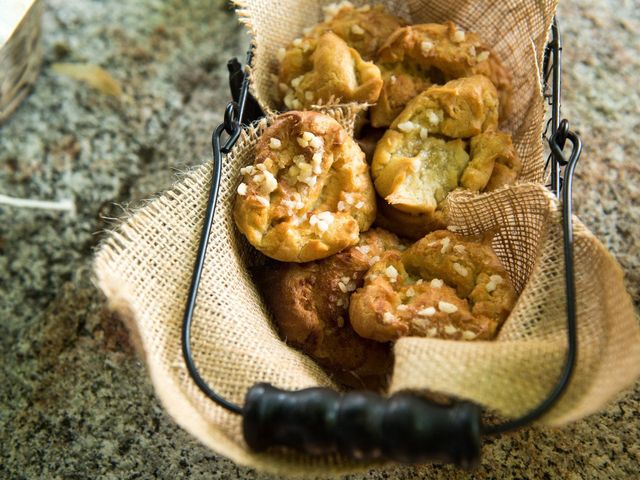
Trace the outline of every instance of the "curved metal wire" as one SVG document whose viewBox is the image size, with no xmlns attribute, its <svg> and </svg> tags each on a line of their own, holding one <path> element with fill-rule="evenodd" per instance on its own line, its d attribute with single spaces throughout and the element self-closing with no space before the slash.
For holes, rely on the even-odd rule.
<svg viewBox="0 0 640 480">
<path fill-rule="evenodd" d="M 242 414 L 243 408 L 222 397 L 211 388 L 201 376 L 196 366 L 191 348 L 191 330 L 198 292 L 214 217 L 220 183 L 222 166 L 222 155 L 229 152 L 237 140 L 241 132 L 245 108 L 247 102 L 249 81 L 248 76 L 244 75 L 238 103 L 232 102 L 227 105 L 224 116 L 224 122 L 217 127 L 212 136 L 213 162 L 211 183 L 204 221 L 186 304 L 182 328 L 182 351 L 184 360 L 189 373 L 200 390 L 218 405 L 235 414 Z M 250 64 L 253 52 L 249 51 L 246 64 Z M 223 146 L 221 140 L 226 131 L 228 138 Z"/>
<path fill-rule="evenodd" d="M 556 403 L 566 390 L 574 369 L 577 355 L 577 329 L 575 295 L 575 285 L 573 261 L 572 189 L 572 183 L 574 171 L 582 150 L 582 144 L 579 136 L 568 129 L 568 122 L 564 120 L 561 124 L 565 124 L 549 141 L 550 148 L 559 166 L 566 165 L 563 178 L 562 195 L 562 206 L 565 273 L 565 285 L 567 324 L 567 340 L 568 346 L 563 369 L 554 387 L 545 399 L 536 407 L 521 417 L 495 425 L 482 425 L 482 431 L 483 435 L 494 435 L 516 430 L 533 422 L 549 411 L 552 406 Z M 573 147 L 569 160 L 565 160 L 557 135 L 563 135 L 565 132 Z"/>
</svg>

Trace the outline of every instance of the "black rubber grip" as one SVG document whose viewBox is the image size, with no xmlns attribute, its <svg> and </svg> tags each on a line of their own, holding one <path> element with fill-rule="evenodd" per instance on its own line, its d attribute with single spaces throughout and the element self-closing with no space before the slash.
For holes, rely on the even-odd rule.
<svg viewBox="0 0 640 480">
<path fill-rule="evenodd" d="M 399 393 L 387 398 L 368 392 L 353 392 L 342 394 L 323 388 L 312 388 L 296 391 L 281 390 L 261 382 L 248 391 L 243 409 L 243 435 L 250 448 L 259 452 L 275 446 L 282 446 L 317 455 L 337 453 L 356 459 L 386 459 L 406 463 L 442 462 L 454 464 L 463 468 L 471 468 L 477 465 L 480 459 L 480 407 L 468 402 L 461 402 L 448 406 L 438 405 L 422 397 L 408 393 Z"/>
</svg>

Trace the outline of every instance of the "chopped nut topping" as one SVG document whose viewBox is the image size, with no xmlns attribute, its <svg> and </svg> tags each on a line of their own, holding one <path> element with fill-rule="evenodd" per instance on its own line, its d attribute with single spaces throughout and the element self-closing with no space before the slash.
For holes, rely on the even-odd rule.
<svg viewBox="0 0 640 480">
<path fill-rule="evenodd" d="M 353 24 L 351 28 L 351 32 L 355 35 L 364 35 L 365 31 L 363 28 L 356 24 Z"/>
<path fill-rule="evenodd" d="M 477 62 L 481 62 L 486 61 L 489 57 L 490 56 L 490 52 L 489 51 L 485 51 L 478 54 L 476 58 Z"/>
<path fill-rule="evenodd" d="M 446 313 L 454 313 L 458 311 L 458 307 L 456 305 L 443 301 L 439 301 L 438 305 L 438 309 L 443 312 Z"/>
<path fill-rule="evenodd" d="M 426 40 L 422 41 L 420 46 L 422 54 L 424 55 L 428 55 L 428 53 L 432 50 L 434 46 L 433 42 Z"/>
<path fill-rule="evenodd" d="M 291 86 L 295 88 L 297 88 L 300 84 L 304 78 L 304 75 L 300 75 L 292 80 L 291 82 Z"/>
<path fill-rule="evenodd" d="M 293 40 L 292 44 L 296 47 L 301 47 L 302 45 L 302 39 L 298 38 L 297 38 Z"/>
<path fill-rule="evenodd" d="M 391 312 L 386 312 L 383 314 L 383 318 L 382 320 L 384 324 L 390 324 L 395 322 L 396 318 Z"/>
<path fill-rule="evenodd" d="M 473 44 L 470 48 L 469 46 L 469 55 L 473 57 L 476 56 L 476 49 L 474 45 Z"/>
<path fill-rule="evenodd" d="M 497 287 L 497 285 L 503 282 L 505 280 L 499 275 L 491 275 L 490 278 L 489 282 L 485 285 L 486 290 L 490 293 L 494 291 Z"/>
<path fill-rule="evenodd" d="M 384 272 L 385 274 L 390 280 L 393 284 L 397 279 L 398 275 L 398 272 L 396 268 L 392 265 L 391 265 L 386 268 Z"/>
<path fill-rule="evenodd" d="M 413 159 L 411 163 L 411 170 L 414 172 L 419 172 L 421 164 L 421 163 L 420 159 Z"/>
<path fill-rule="evenodd" d="M 305 91 L 304 94 L 305 99 L 310 102 L 314 100 L 314 97 L 313 92 L 309 91 Z"/>
<path fill-rule="evenodd" d="M 444 327 L 444 332 L 448 335 L 452 335 L 458 332 L 458 329 L 454 326 L 450 324 L 449 324 Z"/>
<path fill-rule="evenodd" d="M 344 327 L 345 323 L 345 319 L 341 316 L 338 316 L 337 321 L 337 326 L 340 328 Z"/>
<path fill-rule="evenodd" d="M 281 142 L 278 138 L 273 137 L 270 139 L 269 146 L 270 148 L 274 150 L 278 150 L 282 147 L 282 143 Z"/>
<path fill-rule="evenodd" d="M 370 252 L 370 247 L 365 245 L 366 246 L 357 246 L 356 249 L 357 250 L 362 253 L 366 255 Z"/>
<path fill-rule="evenodd" d="M 364 206 L 365 205 L 363 201 L 359 201 L 355 206 L 356 209 L 362 209 Z"/>
<path fill-rule="evenodd" d="M 351 280 L 350 277 L 346 276 L 342 276 L 344 277 L 341 277 L 341 281 L 346 284 L 347 283 Z"/>
<path fill-rule="evenodd" d="M 431 327 L 427 332 L 427 336 L 430 337 L 435 337 L 437 334 L 437 328 L 435 327 Z"/>
<path fill-rule="evenodd" d="M 344 201 L 339 201 L 337 205 L 337 210 L 340 211 L 344 211 L 346 209 L 346 205 Z"/>
<path fill-rule="evenodd" d="M 428 138 L 428 134 L 429 132 L 427 128 L 422 127 L 420 131 L 420 137 L 422 140 L 426 140 Z"/>
<path fill-rule="evenodd" d="M 428 121 L 433 124 L 436 125 L 440 123 L 440 119 L 439 115 L 435 112 L 431 110 L 430 110 L 426 113 Z"/>
<path fill-rule="evenodd" d="M 409 306 L 404 304 L 399 304 L 396 310 L 399 311 L 407 311 L 409 308 Z"/>
<path fill-rule="evenodd" d="M 465 32 L 461 30 L 456 30 L 456 31 L 453 35 L 453 41 L 457 43 L 463 42 L 465 39 Z"/>
<path fill-rule="evenodd" d="M 247 193 L 247 185 L 244 183 L 240 183 L 238 187 L 237 186 L 237 191 L 238 195 L 243 196 L 245 196 Z"/>
<path fill-rule="evenodd" d="M 274 191 L 278 188 L 278 183 L 275 177 L 266 169 L 264 172 L 264 183 L 262 189 L 264 193 L 269 194 Z"/>
<path fill-rule="evenodd" d="M 465 245 L 455 245 L 453 248 L 454 251 L 459 254 L 463 254 L 466 250 L 464 246 Z"/>
<path fill-rule="evenodd" d="M 450 246 L 450 239 L 447 237 L 446 237 L 442 239 L 442 245 L 441 252 L 442 254 L 446 254 L 449 250 Z"/>
<path fill-rule="evenodd" d="M 260 196 L 255 196 L 256 201 L 262 205 L 266 207 L 270 206 L 269 205 L 269 200 L 264 197 Z"/>
<path fill-rule="evenodd" d="M 289 90 L 289 86 L 287 84 L 283 83 L 279 83 L 278 86 L 281 92 L 285 93 Z"/>
<path fill-rule="evenodd" d="M 430 283 L 430 286 L 433 288 L 441 288 L 444 284 L 443 280 L 439 279 L 432 279 Z"/>
<path fill-rule="evenodd" d="M 406 295 L 406 296 L 410 298 L 415 296 L 415 290 L 411 287 L 405 291 Z"/>
<path fill-rule="evenodd" d="M 339 289 L 344 293 L 347 293 L 347 288 L 345 284 L 341 281 L 339 281 L 338 284 Z"/>
<path fill-rule="evenodd" d="M 244 175 L 249 174 L 251 174 L 254 168 L 253 166 L 248 166 L 240 169 L 240 173 Z"/>
<path fill-rule="evenodd" d="M 282 62 L 286 54 L 286 50 L 284 47 L 280 47 L 277 52 L 277 58 L 279 62 Z"/>
<path fill-rule="evenodd" d="M 462 338 L 465 340 L 472 340 L 476 338 L 477 336 L 478 335 L 474 332 L 469 330 L 466 330 L 462 332 Z"/>
<path fill-rule="evenodd" d="M 410 132 L 418 128 L 418 125 L 413 122 L 408 120 L 397 125 L 398 130 L 399 130 L 406 133 Z"/>
<path fill-rule="evenodd" d="M 309 144 L 313 149 L 317 150 L 323 147 L 323 141 L 321 137 L 314 136 L 309 142 Z"/>
<path fill-rule="evenodd" d="M 372 257 L 369 261 L 370 266 L 371 265 L 374 265 L 376 263 L 380 260 L 380 257 L 376 255 L 377 256 Z"/>
<path fill-rule="evenodd" d="M 431 316 L 435 315 L 436 311 L 437 310 L 433 307 L 427 307 L 425 308 L 420 310 L 416 313 L 420 316 Z"/>
<path fill-rule="evenodd" d="M 453 265 L 453 269 L 460 275 L 464 277 L 466 277 L 468 274 L 468 269 L 466 268 L 462 265 L 456 262 L 454 262 Z"/>
<path fill-rule="evenodd" d="M 423 279 L 420 279 L 416 281 L 416 285 L 420 285 L 424 282 Z"/>
</svg>

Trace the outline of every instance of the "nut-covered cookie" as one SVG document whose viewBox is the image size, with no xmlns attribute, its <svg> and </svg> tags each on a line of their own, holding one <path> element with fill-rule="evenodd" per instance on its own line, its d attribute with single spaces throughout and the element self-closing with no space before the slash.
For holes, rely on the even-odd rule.
<svg viewBox="0 0 640 480">
<path fill-rule="evenodd" d="M 405 109 L 396 119 L 377 145 L 372 164 L 372 172 L 377 192 L 396 209 L 410 213 L 430 215 L 437 211 L 449 192 L 459 186 L 459 181 L 469 161 L 467 139 L 497 126 L 497 96 L 495 88 L 485 76 L 473 76 L 452 81 L 442 86 L 432 86 L 410 102 Z"/>
<path fill-rule="evenodd" d="M 389 370 L 391 363 L 390 346 L 362 338 L 351 329 L 348 313 L 349 301 L 352 292 L 363 284 L 364 276 L 372 263 L 376 262 L 385 251 L 402 247 L 397 237 L 381 229 L 372 229 L 361 235 L 359 244 L 323 260 L 301 264 L 280 264 L 262 269 L 258 279 L 281 336 L 291 345 L 302 350 L 313 358 L 322 366 L 335 372 L 349 373 L 354 381 L 365 381 L 369 378 L 384 376 Z M 340 380 L 349 379 L 348 375 L 343 375 Z"/>
<path fill-rule="evenodd" d="M 316 26 L 309 32 L 308 36 L 319 36 L 326 32 L 331 31 L 340 37 L 351 47 L 357 50 L 364 60 L 372 60 L 380 47 L 394 31 L 407 24 L 404 20 L 388 12 L 383 5 L 372 6 L 368 5 L 357 8 L 348 2 L 330 5 L 324 8 L 326 16 L 325 21 Z"/>
<path fill-rule="evenodd" d="M 396 30 L 380 48 L 376 62 L 381 68 L 385 82 L 378 104 L 372 108 L 372 123 L 375 127 L 390 125 L 406 104 L 406 89 L 399 88 L 393 84 L 399 81 L 401 85 L 418 85 L 422 82 L 442 84 L 454 79 L 480 74 L 487 76 L 497 89 L 500 101 L 500 116 L 505 119 L 510 111 L 512 87 L 511 75 L 502 65 L 497 57 L 476 33 L 463 31 L 455 26 L 451 21 L 444 24 L 422 24 L 409 26 Z"/>
<path fill-rule="evenodd" d="M 493 338 L 515 304 L 516 293 L 506 271 L 489 245 L 464 238 L 447 231 L 437 231 L 428 235 L 401 253 L 392 251 L 384 254 L 381 258 L 367 273 L 364 286 L 352 295 L 349 311 L 352 326 L 357 333 L 363 337 L 382 342 L 391 341 L 403 336 L 422 336 L 461 340 L 488 340 Z"/>
<path fill-rule="evenodd" d="M 335 102 L 349 102 L 372 103 L 377 100 L 383 83 L 379 68 L 371 62 L 364 61 L 356 50 L 348 46 L 344 40 L 329 30 L 318 37 L 306 37 L 302 39 L 296 39 L 284 53 L 280 64 L 279 77 L 279 90 L 285 106 L 290 109 L 301 109 L 314 105 Z"/>
<path fill-rule="evenodd" d="M 375 195 L 364 154 L 340 124 L 329 116 L 314 112 L 289 112 L 279 116 L 270 127 L 265 130 L 256 147 L 254 164 L 242 169 L 243 179 L 238 187 L 234 213 L 236 224 L 252 245 L 266 255 L 277 260 L 295 262 L 305 262 L 327 257 L 357 243 L 360 234 L 369 228 L 375 217 Z"/>
</svg>

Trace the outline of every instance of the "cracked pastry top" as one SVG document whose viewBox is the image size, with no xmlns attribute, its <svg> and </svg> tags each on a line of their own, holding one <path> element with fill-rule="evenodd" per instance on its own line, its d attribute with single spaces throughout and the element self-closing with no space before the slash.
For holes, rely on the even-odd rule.
<svg viewBox="0 0 640 480">
<path fill-rule="evenodd" d="M 234 213 L 236 225 L 254 247 L 266 255 L 279 261 L 304 262 L 324 258 L 358 243 L 360 233 L 368 230 L 375 217 L 375 195 L 364 154 L 342 126 L 331 117 L 315 112 L 289 112 L 279 116 L 263 133 L 256 146 L 254 164 L 241 169 L 243 179 L 238 187 Z"/>
</svg>

